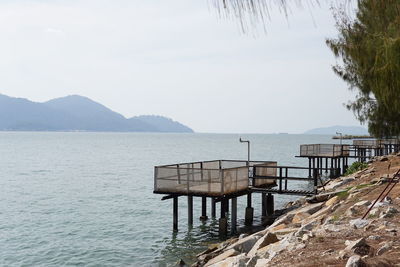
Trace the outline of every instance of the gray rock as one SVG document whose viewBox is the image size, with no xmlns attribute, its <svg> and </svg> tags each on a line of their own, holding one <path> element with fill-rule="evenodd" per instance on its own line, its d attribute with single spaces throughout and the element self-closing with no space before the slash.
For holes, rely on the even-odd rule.
<svg viewBox="0 0 400 267">
<path fill-rule="evenodd" d="M 393 242 L 389 242 L 387 243 L 382 246 L 377 250 L 376 255 L 378 255 L 378 256 L 383 254 L 391 249 L 393 245 Z"/>
<path fill-rule="evenodd" d="M 329 249 L 325 251 L 321 254 L 324 255 L 328 255 L 334 252 L 334 250 L 333 249 Z"/>
<path fill-rule="evenodd" d="M 390 207 L 384 212 L 387 214 L 396 214 L 400 212 L 395 208 L 393 207 Z"/>
<path fill-rule="evenodd" d="M 344 249 L 347 251 L 351 251 L 356 248 L 358 247 L 367 245 L 366 240 L 363 238 L 356 240 L 352 241 L 348 240 L 347 239 L 345 243 L 347 247 Z"/>
<path fill-rule="evenodd" d="M 327 224 L 325 225 L 324 226 L 324 230 L 328 232 L 339 232 L 344 228 L 337 225 L 331 224 Z"/>
<path fill-rule="evenodd" d="M 239 240 L 240 240 L 250 235 L 244 233 L 240 235 L 239 236 Z"/>
<path fill-rule="evenodd" d="M 250 257 L 252 257 L 255 255 L 256 255 L 257 250 L 258 250 L 270 244 L 278 242 L 279 240 L 275 234 L 271 233 L 268 232 L 268 233 L 261 237 L 254 245 L 248 253 L 249 258 Z"/>
<path fill-rule="evenodd" d="M 379 236 L 370 236 L 366 239 L 371 240 L 378 240 L 382 238 Z"/>
<path fill-rule="evenodd" d="M 239 254 L 236 250 L 232 249 L 228 249 L 228 250 L 217 256 L 213 258 L 209 261 L 207 263 L 205 266 L 205 267 L 210 266 L 219 262 L 223 261 L 228 258 L 231 257 L 235 256 Z"/>
<path fill-rule="evenodd" d="M 345 250 L 341 250 L 340 252 L 339 250 L 339 256 L 336 258 L 340 259 L 344 259 L 349 258 L 348 254 Z"/>
<path fill-rule="evenodd" d="M 355 207 L 360 206 L 367 206 L 371 204 L 372 203 L 368 200 L 364 200 L 366 201 L 361 201 L 354 204 L 354 206 L 357 206 Z"/>
<path fill-rule="evenodd" d="M 357 215 L 357 209 L 352 206 L 353 207 L 351 207 L 346 211 L 345 215 L 349 217 L 355 217 L 353 216 Z"/>
<path fill-rule="evenodd" d="M 246 266 L 249 267 L 254 267 L 257 263 L 257 261 L 261 258 L 257 255 L 256 255 L 252 257 L 246 262 Z"/>
<path fill-rule="evenodd" d="M 291 212 L 288 214 L 293 214 L 292 220 L 294 216 L 294 215 L 298 213 L 307 213 L 311 215 L 318 211 L 319 210 L 323 207 L 325 203 L 314 203 L 316 204 L 312 204 L 305 206 L 304 207 Z"/>
<path fill-rule="evenodd" d="M 365 239 L 363 238 L 353 241 L 346 241 L 347 246 L 345 249 L 345 251 L 351 251 L 359 255 L 367 255 L 369 252 L 371 247 L 367 244 Z"/>
<path fill-rule="evenodd" d="M 346 264 L 346 267 L 362 267 L 366 266 L 364 262 L 363 261 L 360 256 L 356 255 L 352 255 L 354 256 L 351 256 L 348 260 Z"/>
<path fill-rule="evenodd" d="M 372 216 L 378 216 L 380 211 L 379 208 L 373 208 L 370 212 L 369 214 Z"/>
<path fill-rule="evenodd" d="M 259 259 L 256 264 L 255 267 L 263 267 L 268 266 L 268 264 L 270 261 L 270 259 Z"/>
<path fill-rule="evenodd" d="M 241 253 L 248 253 L 259 239 L 260 239 L 260 236 L 255 234 L 243 238 L 239 240 L 238 241 L 227 248 L 228 250 L 233 249 Z"/>
<path fill-rule="evenodd" d="M 364 219 L 354 219 L 349 222 L 351 226 L 357 229 L 359 229 L 364 227 L 368 225 L 369 221 Z"/>
</svg>

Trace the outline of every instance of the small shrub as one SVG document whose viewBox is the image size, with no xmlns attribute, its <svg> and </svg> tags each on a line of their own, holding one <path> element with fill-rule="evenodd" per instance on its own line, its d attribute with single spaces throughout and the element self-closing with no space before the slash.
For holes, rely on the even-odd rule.
<svg viewBox="0 0 400 267">
<path fill-rule="evenodd" d="M 346 171 L 345 176 L 349 175 L 366 168 L 368 167 L 368 164 L 363 162 L 353 162 L 351 166 L 350 165 Z"/>
<path fill-rule="evenodd" d="M 346 199 L 349 195 L 348 189 L 347 191 L 340 192 L 336 194 L 339 199 L 341 200 Z"/>
</svg>

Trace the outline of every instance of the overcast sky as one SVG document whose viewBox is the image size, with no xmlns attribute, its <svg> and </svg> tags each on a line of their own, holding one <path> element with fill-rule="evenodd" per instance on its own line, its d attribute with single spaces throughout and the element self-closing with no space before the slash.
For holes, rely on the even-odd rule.
<svg viewBox="0 0 400 267">
<path fill-rule="evenodd" d="M 353 96 L 346 86 L 330 69 L 336 60 L 325 44 L 325 38 L 337 35 L 329 5 L 318 7 L 311 10 L 294 8 L 288 20 L 276 9 L 272 11 L 266 36 L 260 30 L 255 38 L 252 34 L 242 34 L 237 22 L 219 18 L 207 0 L 14 0 L 0 2 L 0 93 L 41 102 L 53 98 L 74 94 L 84 95 L 128 117 L 143 114 L 157 114 L 167 116 L 186 124 L 198 132 L 263 133 L 285 132 L 300 133 L 311 128 L 335 125 L 360 125 L 343 105 Z"/>
</svg>

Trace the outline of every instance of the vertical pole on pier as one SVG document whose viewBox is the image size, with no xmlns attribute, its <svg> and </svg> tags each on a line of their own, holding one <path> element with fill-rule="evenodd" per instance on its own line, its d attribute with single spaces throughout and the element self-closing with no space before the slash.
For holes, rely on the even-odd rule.
<svg viewBox="0 0 400 267">
<path fill-rule="evenodd" d="M 312 169 L 311 164 L 311 158 L 310 157 L 308 158 L 309 162 L 309 173 L 308 177 L 311 178 L 312 177 L 311 170 Z"/>
<path fill-rule="evenodd" d="M 267 213 L 266 212 L 266 193 L 261 193 L 261 199 L 262 217 L 266 217 Z"/>
<path fill-rule="evenodd" d="M 207 214 L 207 199 L 206 197 L 202 197 L 202 214 L 200 218 L 200 220 L 204 221 L 208 219 Z"/>
<path fill-rule="evenodd" d="M 335 171 L 333 170 L 334 166 L 333 162 L 333 158 L 331 158 L 330 171 L 330 178 L 334 178 L 335 176 Z"/>
<path fill-rule="evenodd" d="M 224 197 L 222 200 L 221 198 L 221 216 L 219 220 L 219 235 L 221 239 L 227 235 L 227 226 L 226 209 L 226 201 Z"/>
<path fill-rule="evenodd" d="M 320 170 L 320 160 L 321 159 L 317 158 L 317 167 L 318 173 Z"/>
<path fill-rule="evenodd" d="M 342 175 L 342 174 L 341 161 L 340 163 L 341 158 L 338 158 L 338 164 L 339 174 Z"/>
<path fill-rule="evenodd" d="M 188 204 L 188 223 L 189 227 L 193 225 L 193 196 L 187 196 Z"/>
<path fill-rule="evenodd" d="M 211 217 L 214 218 L 216 217 L 216 203 L 215 198 L 211 198 Z"/>
<path fill-rule="evenodd" d="M 267 216 L 272 216 L 274 213 L 274 196 L 270 193 L 269 192 L 266 199 L 267 205 L 266 210 Z"/>
<path fill-rule="evenodd" d="M 237 230 L 237 198 L 235 197 L 231 199 L 231 234 L 235 234 Z"/>
<path fill-rule="evenodd" d="M 252 225 L 253 221 L 254 212 L 254 208 L 252 206 L 252 193 L 249 192 L 247 195 L 247 206 L 245 212 L 245 225 L 250 226 Z"/>
<path fill-rule="evenodd" d="M 176 231 L 178 230 L 178 197 L 176 196 L 174 197 L 173 198 L 173 230 Z"/>
</svg>

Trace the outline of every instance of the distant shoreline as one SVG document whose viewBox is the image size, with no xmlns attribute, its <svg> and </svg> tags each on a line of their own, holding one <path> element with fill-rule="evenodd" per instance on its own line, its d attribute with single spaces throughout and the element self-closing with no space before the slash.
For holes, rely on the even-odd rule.
<svg viewBox="0 0 400 267">
<path fill-rule="evenodd" d="M 336 136 L 336 135 L 331 138 L 333 139 L 372 139 L 375 138 L 369 135 L 350 135 Z"/>
</svg>

